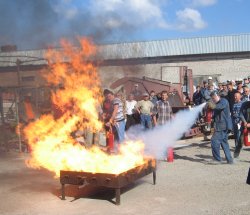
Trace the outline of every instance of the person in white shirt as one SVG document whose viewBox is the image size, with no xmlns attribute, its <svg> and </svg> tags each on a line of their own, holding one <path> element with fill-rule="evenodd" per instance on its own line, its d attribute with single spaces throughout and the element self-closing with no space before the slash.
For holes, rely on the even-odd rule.
<svg viewBox="0 0 250 215">
<path fill-rule="evenodd" d="M 136 113 L 135 108 L 136 103 L 137 105 L 137 101 L 134 100 L 134 96 L 135 95 L 131 94 L 128 96 L 128 100 L 126 102 L 126 114 L 127 118 L 126 125 L 125 129 L 127 130 L 132 126 L 136 124 L 135 111 Z"/>
</svg>

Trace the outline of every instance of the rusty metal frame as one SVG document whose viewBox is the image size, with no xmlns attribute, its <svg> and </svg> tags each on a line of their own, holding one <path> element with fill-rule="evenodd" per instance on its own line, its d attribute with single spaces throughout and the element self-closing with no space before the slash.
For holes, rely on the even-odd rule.
<svg viewBox="0 0 250 215">
<path fill-rule="evenodd" d="M 65 186 L 66 184 L 82 186 L 88 184 L 95 186 L 111 188 L 115 189 L 116 197 L 116 205 L 120 205 L 120 201 L 121 189 L 122 188 L 132 183 L 138 179 L 147 175 L 153 172 L 153 184 L 156 185 L 156 161 L 153 159 L 148 159 L 144 164 L 136 167 L 125 172 L 119 174 L 97 173 L 84 172 L 70 171 L 66 171 L 60 170 L 61 195 L 61 199 L 65 201 Z"/>
</svg>

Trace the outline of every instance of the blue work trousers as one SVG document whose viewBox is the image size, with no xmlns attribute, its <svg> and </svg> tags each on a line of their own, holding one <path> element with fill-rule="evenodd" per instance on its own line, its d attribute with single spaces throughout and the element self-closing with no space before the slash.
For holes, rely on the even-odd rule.
<svg viewBox="0 0 250 215">
<path fill-rule="evenodd" d="M 220 161 L 221 161 L 220 150 L 220 146 L 221 146 L 224 152 L 226 159 L 228 163 L 232 163 L 233 161 L 230 150 L 228 142 L 228 135 L 227 131 L 215 131 L 211 139 L 212 153 L 215 160 Z"/>
<path fill-rule="evenodd" d="M 150 115 L 146 114 L 140 114 L 141 124 L 144 129 L 151 129 L 152 127 L 152 120 Z"/>
<path fill-rule="evenodd" d="M 123 121 L 116 122 L 115 127 L 117 132 L 118 140 L 118 144 L 122 143 L 124 141 L 125 137 L 125 124 L 126 126 L 125 120 L 121 120 Z"/>
</svg>

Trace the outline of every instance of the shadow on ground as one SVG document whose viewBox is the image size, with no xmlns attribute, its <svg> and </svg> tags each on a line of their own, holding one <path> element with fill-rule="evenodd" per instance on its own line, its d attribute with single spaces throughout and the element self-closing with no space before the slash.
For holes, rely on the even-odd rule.
<svg viewBox="0 0 250 215">
<path fill-rule="evenodd" d="M 69 185 L 65 185 L 65 197 L 72 197 L 74 198 L 71 202 L 75 201 L 81 198 L 96 199 L 101 200 L 105 200 L 115 204 L 115 189 L 105 187 L 95 186 L 88 184 L 83 186 Z M 139 186 L 144 183 L 149 183 L 149 182 L 142 180 L 138 180 L 121 189 L 121 195 Z M 52 192 L 54 196 L 56 196 L 61 199 L 61 189 L 57 189 Z"/>
<path fill-rule="evenodd" d="M 195 148 L 193 147 L 202 148 L 211 149 L 210 145 L 210 141 L 206 141 L 203 143 L 194 143 L 182 148 L 179 148 L 175 149 L 175 151 L 174 156 L 176 160 L 180 159 L 183 160 L 187 160 L 192 162 L 196 162 L 206 164 L 208 163 L 206 162 L 214 157 L 209 155 L 204 155 L 200 154 L 192 156 L 193 157 L 183 155 L 179 155 L 178 152 L 179 151 L 186 148 Z"/>
</svg>

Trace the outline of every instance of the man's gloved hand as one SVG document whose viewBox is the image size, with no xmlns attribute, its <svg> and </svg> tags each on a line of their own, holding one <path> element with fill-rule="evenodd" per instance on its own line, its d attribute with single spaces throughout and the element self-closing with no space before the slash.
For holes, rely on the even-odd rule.
<svg viewBox="0 0 250 215">
<path fill-rule="evenodd" d="M 206 106 L 211 109 L 215 109 L 216 106 L 217 105 L 210 101 L 208 102 L 207 102 Z"/>
</svg>

